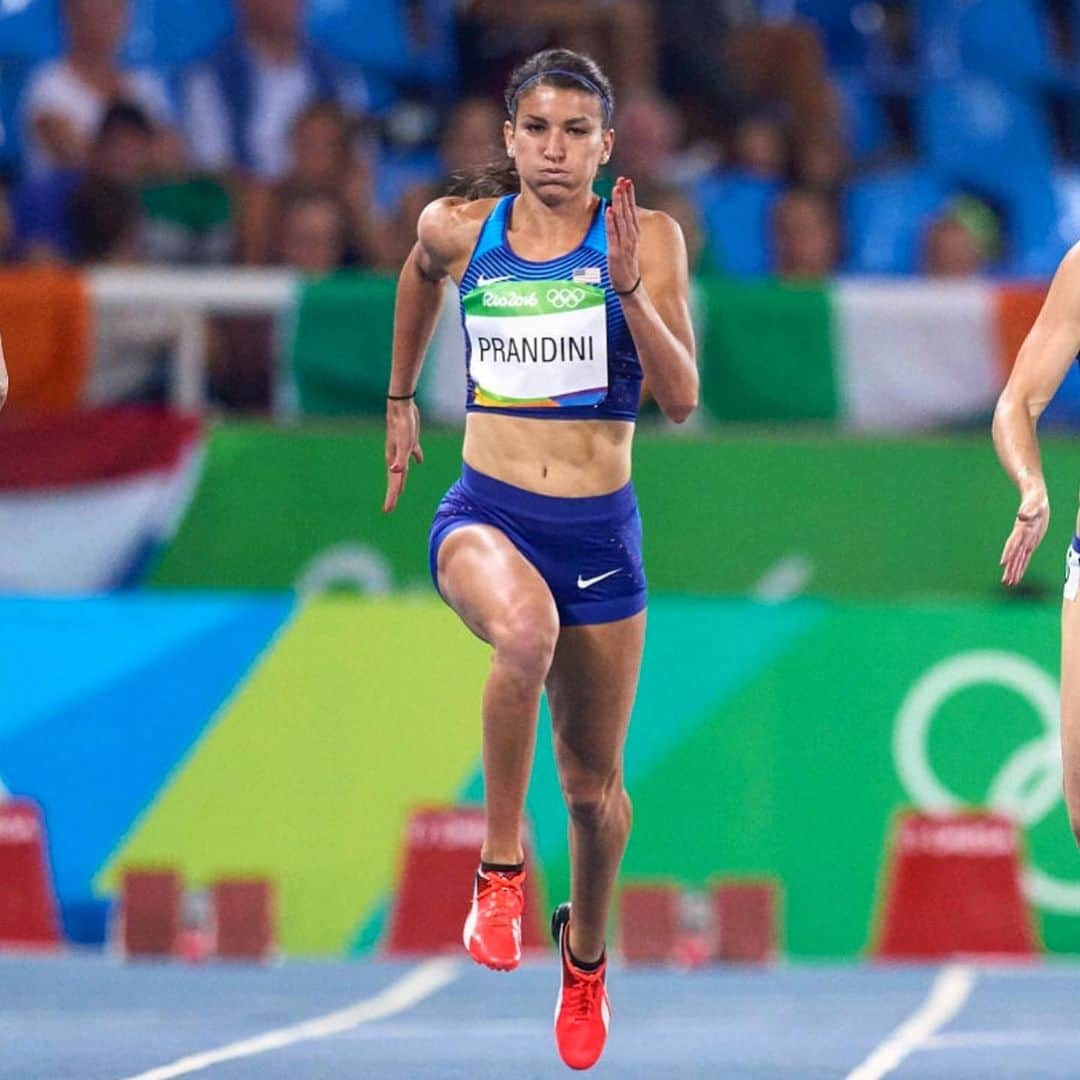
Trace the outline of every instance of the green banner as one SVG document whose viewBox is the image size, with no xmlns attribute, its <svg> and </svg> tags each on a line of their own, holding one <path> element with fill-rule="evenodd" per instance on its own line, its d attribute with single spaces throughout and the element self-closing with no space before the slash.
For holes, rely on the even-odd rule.
<svg viewBox="0 0 1080 1080">
<path fill-rule="evenodd" d="M 830 303 L 826 290 L 817 287 L 758 283 L 741 283 L 702 281 L 702 293 L 705 299 L 705 329 L 699 345 L 703 405 L 713 419 L 742 421 L 833 420 L 838 414 L 838 397 L 835 383 Z"/>
<path fill-rule="evenodd" d="M 1013 488 L 1000 471 L 988 439 L 964 438 L 913 442 L 745 434 L 737 437 L 673 439 L 641 432 L 635 448 L 635 480 L 645 525 L 645 562 L 653 593 L 792 595 L 851 598 L 1017 597 L 999 587 L 998 558 L 1018 503 Z M 202 482 L 176 536 L 153 574 L 153 584 L 169 587 L 310 588 L 357 586 L 366 591 L 428 589 L 427 532 L 438 500 L 460 471 L 460 432 L 423 431 L 424 465 L 411 467 L 406 492 L 393 515 L 381 514 L 385 478 L 382 428 L 280 430 L 268 426 L 228 424 L 212 431 Z M 1055 516 L 1049 537 L 1035 557 L 1021 598 L 1057 601 L 1063 577 L 1063 553 L 1072 532 L 1080 446 L 1048 439 L 1045 458 Z"/>
<path fill-rule="evenodd" d="M 389 376 L 392 340 L 392 316 L 397 280 L 379 275 L 342 274 L 309 282 L 302 287 L 292 342 L 291 362 L 302 412 L 331 416 L 383 414 Z"/>
</svg>

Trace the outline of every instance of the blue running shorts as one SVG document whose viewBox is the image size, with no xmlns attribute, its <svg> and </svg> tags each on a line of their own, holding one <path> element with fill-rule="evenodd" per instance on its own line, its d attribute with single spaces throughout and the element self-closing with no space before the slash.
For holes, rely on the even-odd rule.
<svg viewBox="0 0 1080 1080">
<path fill-rule="evenodd" d="M 455 528 L 478 523 L 498 528 L 540 573 L 553 595 L 562 625 L 584 625 L 611 622 L 635 615 L 647 606 L 647 588 L 642 557 L 642 525 L 632 484 L 604 496 L 556 497 L 533 493 L 490 477 L 464 464 L 462 475 L 440 502 L 429 535 L 429 568 L 437 590 L 437 557 L 440 544 Z"/>
</svg>

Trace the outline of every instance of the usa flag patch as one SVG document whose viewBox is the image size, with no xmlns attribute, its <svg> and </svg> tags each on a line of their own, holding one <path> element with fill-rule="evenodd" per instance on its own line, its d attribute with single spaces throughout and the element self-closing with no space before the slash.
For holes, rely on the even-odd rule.
<svg viewBox="0 0 1080 1080">
<path fill-rule="evenodd" d="M 600 285 L 601 281 L 601 269 L 598 267 L 585 267 L 572 270 L 572 280 L 576 283 L 585 284 Z"/>
</svg>

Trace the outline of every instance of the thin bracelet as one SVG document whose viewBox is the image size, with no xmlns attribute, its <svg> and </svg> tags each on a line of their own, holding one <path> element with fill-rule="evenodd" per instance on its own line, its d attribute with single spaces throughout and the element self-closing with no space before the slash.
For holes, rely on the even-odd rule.
<svg viewBox="0 0 1080 1080">
<path fill-rule="evenodd" d="M 613 291 L 616 295 L 621 297 L 628 296 L 634 293 L 642 283 L 642 278 L 640 274 L 635 283 L 630 290 L 624 291 L 620 291 L 613 288 Z"/>
<path fill-rule="evenodd" d="M 415 390 L 407 395 L 397 395 L 387 394 L 387 400 L 394 401 L 401 401 L 413 399 L 417 395 Z"/>
</svg>

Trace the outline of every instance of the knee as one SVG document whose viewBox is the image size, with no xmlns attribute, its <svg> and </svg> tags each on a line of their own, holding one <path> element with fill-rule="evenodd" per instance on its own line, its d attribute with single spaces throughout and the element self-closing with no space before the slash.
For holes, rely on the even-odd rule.
<svg viewBox="0 0 1080 1080">
<path fill-rule="evenodd" d="M 510 665 L 524 677 L 542 682 L 551 666 L 559 634 L 558 616 L 553 604 L 529 603 L 516 604 L 499 619 L 493 631 L 492 638 L 496 661 Z"/>
<path fill-rule="evenodd" d="M 576 779 L 564 784 L 564 797 L 571 820 L 577 826 L 588 831 L 593 831 L 610 823 L 613 818 L 624 822 L 628 831 L 631 818 L 631 802 L 620 777 L 602 778 L 590 777 Z"/>
</svg>

